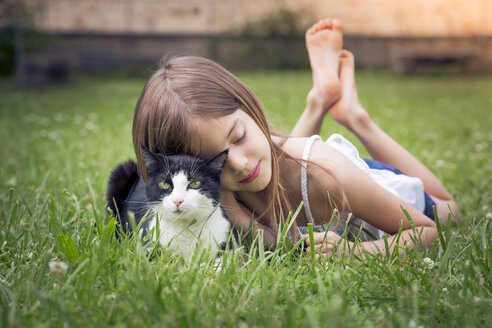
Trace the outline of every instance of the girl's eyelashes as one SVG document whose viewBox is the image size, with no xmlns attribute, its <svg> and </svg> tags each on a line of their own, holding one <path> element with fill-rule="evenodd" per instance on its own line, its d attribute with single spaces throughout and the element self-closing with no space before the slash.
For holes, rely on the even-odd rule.
<svg viewBox="0 0 492 328">
<path fill-rule="evenodd" d="M 239 144 L 243 142 L 246 136 L 246 132 L 245 130 L 239 139 L 238 139 L 233 143 L 235 144 Z"/>
</svg>

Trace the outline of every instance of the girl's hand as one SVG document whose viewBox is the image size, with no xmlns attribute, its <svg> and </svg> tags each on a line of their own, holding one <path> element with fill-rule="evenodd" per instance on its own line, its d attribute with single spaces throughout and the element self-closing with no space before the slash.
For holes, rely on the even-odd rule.
<svg viewBox="0 0 492 328">
<path fill-rule="evenodd" d="M 313 232 L 314 238 L 314 245 L 310 244 L 309 236 L 310 235 L 306 234 L 301 237 L 305 239 L 305 243 L 307 247 L 306 250 L 309 254 L 311 247 L 315 247 L 316 257 L 317 259 L 320 255 L 324 256 L 328 256 L 334 249 L 336 249 L 341 240 L 341 237 L 333 231 L 328 231 L 326 232 Z M 352 243 L 348 241 L 350 248 Z"/>
</svg>

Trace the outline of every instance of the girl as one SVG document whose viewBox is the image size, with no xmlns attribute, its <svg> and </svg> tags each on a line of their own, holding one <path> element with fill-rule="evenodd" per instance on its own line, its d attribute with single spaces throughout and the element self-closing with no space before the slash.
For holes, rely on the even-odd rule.
<svg viewBox="0 0 492 328">
<path fill-rule="evenodd" d="M 354 78 L 353 54 L 342 50 L 342 25 L 339 21 L 323 20 L 307 31 L 306 40 L 313 73 L 314 86 L 308 96 L 308 105 L 292 133 L 297 137 L 284 137 L 271 132 L 259 100 L 247 86 L 221 66 L 204 58 L 192 57 L 179 57 L 168 60 L 147 82 L 136 105 L 133 126 L 133 141 L 141 176 L 146 179 L 145 164 L 140 148 L 141 143 L 156 153 L 184 153 L 211 157 L 228 148 L 229 156 L 221 176 L 222 192 L 221 201 L 233 225 L 245 231 L 253 225 L 257 231 L 263 230 L 265 243 L 270 246 L 276 243 L 277 225 L 303 200 L 304 207 L 294 225 L 306 226 L 308 222 L 328 223 L 335 208 L 341 211 L 349 211 L 366 222 L 392 235 L 388 239 L 390 249 L 406 244 L 415 247 L 411 226 L 402 208 L 411 216 L 423 245 L 428 246 L 438 238 L 434 220 L 422 213 L 427 206 L 435 204 L 439 217 L 446 219 L 450 207 L 454 215 L 459 212 L 455 202 L 435 176 L 409 153 L 375 125 L 358 101 Z M 371 162 L 386 170 L 374 170 L 358 157 L 357 149 L 337 134 L 327 143 L 319 142 L 317 137 L 303 137 L 318 132 L 326 112 L 358 137 L 374 159 L 385 163 Z M 333 231 L 316 233 L 313 246 L 306 241 L 308 247 L 315 247 L 324 255 L 329 254 L 340 241 L 340 236 Z M 360 244 L 368 251 L 381 252 L 385 247 L 384 239 Z M 403 230 L 397 242 L 392 242 L 401 226 Z M 395 167 L 407 174 L 402 175 Z M 399 184 L 403 186 L 400 194 Z"/>
</svg>

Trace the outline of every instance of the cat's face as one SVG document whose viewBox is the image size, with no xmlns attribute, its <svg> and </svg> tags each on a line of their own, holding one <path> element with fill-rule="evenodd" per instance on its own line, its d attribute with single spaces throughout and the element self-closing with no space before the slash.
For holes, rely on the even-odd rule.
<svg viewBox="0 0 492 328">
<path fill-rule="evenodd" d="M 148 177 L 146 188 L 147 199 L 153 204 L 157 211 L 163 215 L 164 219 L 169 218 L 174 218 L 180 216 L 188 217 L 192 216 L 201 217 L 210 215 L 218 205 L 220 198 L 220 174 L 227 157 L 227 150 L 211 159 L 199 158 L 187 155 L 171 155 L 167 156 L 160 154 L 154 153 L 143 147 L 142 150 L 145 158 Z"/>
</svg>

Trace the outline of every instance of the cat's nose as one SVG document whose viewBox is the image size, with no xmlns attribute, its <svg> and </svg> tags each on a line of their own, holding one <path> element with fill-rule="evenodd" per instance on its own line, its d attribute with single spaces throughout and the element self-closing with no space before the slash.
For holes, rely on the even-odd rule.
<svg viewBox="0 0 492 328">
<path fill-rule="evenodd" d="M 174 202 L 173 203 L 178 207 L 182 204 L 184 200 L 182 199 L 176 199 L 172 201 Z"/>
</svg>

